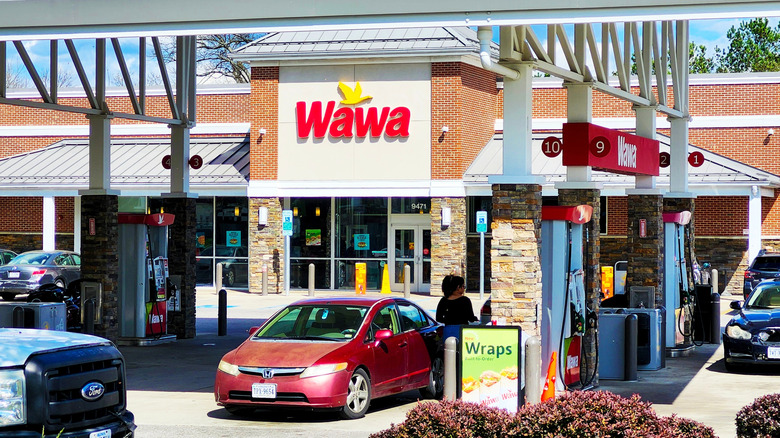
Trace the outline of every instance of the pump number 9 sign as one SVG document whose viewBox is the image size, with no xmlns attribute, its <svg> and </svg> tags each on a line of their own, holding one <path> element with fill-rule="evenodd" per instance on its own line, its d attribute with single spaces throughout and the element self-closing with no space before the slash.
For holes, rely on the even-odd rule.
<svg viewBox="0 0 780 438">
<path fill-rule="evenodd" d="M 476 211 L 476 231 L 479 233 L 483 233 L 487 232 L 487 211 Z"/>
</svg>

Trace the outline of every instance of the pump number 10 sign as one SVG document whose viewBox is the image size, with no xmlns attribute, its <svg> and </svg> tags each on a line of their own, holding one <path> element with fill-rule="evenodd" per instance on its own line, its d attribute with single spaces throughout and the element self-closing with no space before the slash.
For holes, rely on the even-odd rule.
<svg viewBox="0 0 780 438">
<path fill-rule="evenodd" d="M 479 233 L 487 233 L 487 211 L 476 211 L 476 231 Z"/>
</svg>

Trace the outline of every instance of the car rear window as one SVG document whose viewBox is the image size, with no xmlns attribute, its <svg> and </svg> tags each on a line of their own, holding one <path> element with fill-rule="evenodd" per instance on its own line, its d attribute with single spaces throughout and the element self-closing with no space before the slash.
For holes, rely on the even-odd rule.
<svg viewBox="0 0 780 438">
<path fill-rule="evenodd" d="M 780 270 L 780 257 L 757 257 L 754 262 L 752 268 L 759 270 Z"/>
</svg>

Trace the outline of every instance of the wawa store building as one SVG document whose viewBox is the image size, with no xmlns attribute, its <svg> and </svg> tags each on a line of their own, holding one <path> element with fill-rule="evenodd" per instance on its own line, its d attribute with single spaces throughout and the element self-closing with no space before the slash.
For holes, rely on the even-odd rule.
<svg viewBox="0 0 780 438">
<path fill-rule="evenodd" d="M 386 264 L 392 289 L 400 292 L 408 279 L 412 291 L 438 292 L 442 277 L 452 272 L 464 274 L 472 291 L 479 287 L 479 237 L 475 212 L 486 211 L 490 225 L 494 198 L 488 175 L 502 174 L 502 81 L 480 66 L 475 32 L 465 28 L 441 28 L 388 38 L 378 32 L 354 31 L 345 36 L 322 32 L 271 33 L 245 48 L 235 56 L 251 63 L 250 86 L 198 87 L 198 124 L 192 131 L 191 152 L 203 157 L 204 167 L 191 171 L 190 189 L 197 194 L 197 284 L 213 284 L 217 265 L 222 264 L 224 285 L 260 292 L 265 271 L 271 294 L 285 289 L 285 266 L 289 263 L 290 288 L 308 288 L 309 266 L 314 264 L 316 289 L 355 289 L 355 264 L 366 263 L 368 289 L 380 289 Z M 721 283 L 738 292 L 747 260 L 748 232 L 758 232 L 766 246 L 780 237 L 780 210 L 774 190 L 780 186 L 777 139 L 766 134 L 780 113 L 780 77 L 718 75 L 691 79 L 691 148 L 703 153 L 706 164 L 689 172 L 690 191 L 696 195 L 694 212 L 696 256 L 721 270 Z M 80 248 L 79 190 L 86 189 L 86 120 L 79 116 L 3 106 L 0 114 L 0 174 L 0 246 L 18 251 L 40 248 L 42 233 L 55 232 L 57 248 Z M 120 191 L 120 210 L 123 198 L 143 198 L 154 213 L 169 185 L 170 174 L 159 163 L 170 150 L 165 129 L 126 120 L 112 123 L 112 189 Z M 559 81 L 538 77 L 533 89 L 534 173 L 544 177 L 542 203 L 558 204 L 557 182 L 566 181 L 561 159 L 542 154 L 542 139 L 559 134 L 566 119 L 566 91 Z M 603 182 L 600 210 L 593 214 L 600 227 L 600 262 L 606 267 L 624 259 L 628 223 L 626 190 L 634 188 L 633 177 L 593 171 L 594 181 Z M 629 104 L 594 91 L 593 123 L 611 128 L 633 130 L 636 115 Z M 490 226 L 485 241 L 485 289 L 490 290 Z M 293 213 L 288 249 L 282 222 L 284 209 Z M 148 106 L 163 115 L 165 97 L 151 96 Z M 669 126 L 658 120 L 662 152 Z M 668 187 L 668 169 L 661 169 L 657 187 Z M 55 209 L 42 208 L 52 198 Z M 20 177 L 28 165 L 30 177 Z"/>
</svg>

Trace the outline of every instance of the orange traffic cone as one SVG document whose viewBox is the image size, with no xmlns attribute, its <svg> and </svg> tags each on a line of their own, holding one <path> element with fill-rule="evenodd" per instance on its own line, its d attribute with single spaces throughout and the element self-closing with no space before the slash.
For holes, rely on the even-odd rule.
<svg viewBox="0 0 780 438">
<path fill-rule="evenodd" d="M 541 397 L 541 401 L 545 401 L 547 400 L 554 399 L 555 395 L 555 385 L 556 377 L 557 361 L 557 357 L 556 352 L 553 352 L 551 356 L 551 360 L 548 366 L 546 381 L 543 389 Z"/>
</svg>

